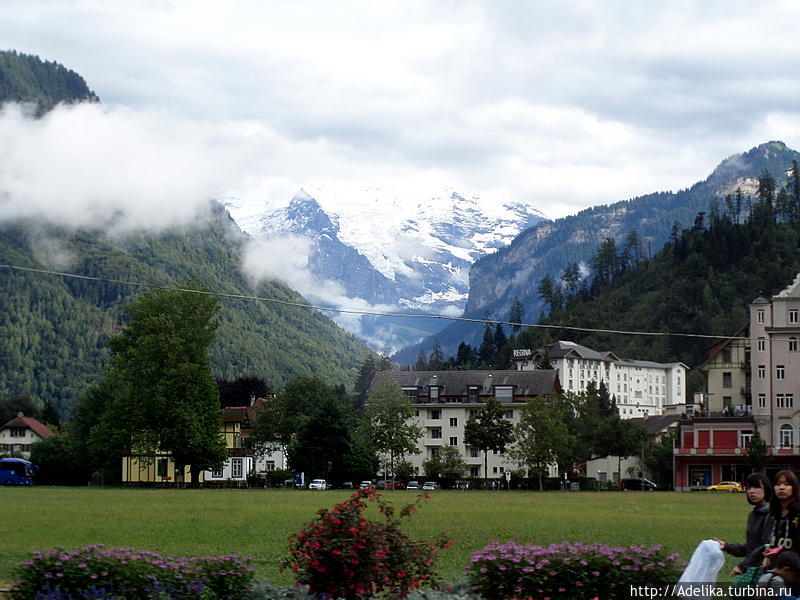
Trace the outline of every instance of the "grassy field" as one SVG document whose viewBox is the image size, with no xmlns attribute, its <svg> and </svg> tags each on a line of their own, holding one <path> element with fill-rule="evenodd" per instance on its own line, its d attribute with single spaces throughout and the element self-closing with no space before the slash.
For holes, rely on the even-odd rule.
<svg viewBox="0 0 800 600">
<path fill-rule="evenodd" d="M 343 500 L 349 493 L 342 491 L 315 492 L 288 490 L 174 490 L 34 487 L 30 488 L 0 488 L 0 582 L 11 583 L 14 565 L 28 558 L 30 552 L 58 547 L 75 548 L 94 543 L 144 549 L 175 556 L 197 556 L 236 553 L 253 556 L 258 576 L 277 583 L 290 584 L 290 575 L 277 571 L 287 544 L 287 536 L 313 517 L 316 510 Z M 537 544 L 566 541 L 601 542 L 611 545 L 661 545 L 688 560 L 697 542 L 713 536 L 743 543 L 747 514 L 750 508 L 742 494 L 718 493 L 613 493 L 462 491 L 436 491 L 406 526 L 415 537 L 430 537 L 445 530 L 457 544 L 443 553 L 438 566 L 445 581 L 456 579 L 474 551 L 495 540 Z M 411 499 L 414 493 L 397 491 L 386 495 L 398 504 Z M 727 569 L 736 563 L 728 558 Z"/>
</svg>

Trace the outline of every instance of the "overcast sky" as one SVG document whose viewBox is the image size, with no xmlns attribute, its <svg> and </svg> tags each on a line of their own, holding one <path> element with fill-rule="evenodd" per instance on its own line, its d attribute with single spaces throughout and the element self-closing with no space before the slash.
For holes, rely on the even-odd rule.
<svg viewBox="0 0 800 600">
<path fill-rule="evenodd" d="M 528 200 L 555 219 L 583 208 L 660 190 L 684 188 L 706 177 L 723 158 L 776 138 L 800 150 L 800 45 L 797 41 L 800 6 L 795 2 L 615 2 L 409 1 L 397 2 L 145 1 L 65 1 L 5 0 L 0 11 L 0 46 L 57 61 L 81 74 L 103 102 L 103 110 L 67 114 L 71 128 L 54 120 L 32 132 L 19 115 L 4 114 L 0 129 L 6 147 L 4 160 L 16 155 L 19 171 L 46 144 L 52 165 L 65 164 L 63 179 L 50 182 L 61 190 L 72 185 L 77 161 L 97 160 L 104 184 L 122 177 L 128 191 L 139 178 L 150 180 L 143 193 L 193 180 L 181 193 L 219 195 L 234 190 L 256 190 L 268 200 L 289 196 L 305 183 L 379 186 L 430 190 L 431 197 L 449 185 L 476 194 L 500 193 Z M 119 174 L 112 166 L 133 155 L 141 171 Z M 28 182 L 19 204 L 29 206 L 38 182 Z M 96 179 L 87 175 L 75 193 L 86 195 Z M 151 175 L 177 163 L 180 169 Z"/>
</svg>

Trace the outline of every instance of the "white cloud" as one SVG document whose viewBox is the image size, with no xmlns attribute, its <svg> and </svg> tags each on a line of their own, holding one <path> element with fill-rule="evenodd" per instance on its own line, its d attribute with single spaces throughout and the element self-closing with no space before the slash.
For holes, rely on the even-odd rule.
<svg viewBox="0 0 800 600">
<path fill-rule="evenodd" d="M 56 60 L 81 73 L 110 110 L 117 128 L 130 119 L 127 136 L 158 121 L 153 144 L 174 151 L 164 158 L 191 167 L 197 194 L 262 187 L 261 178 L 272 183 L 269 194 L 284 195 L 308 180 L 395 186 L 400 182 L 433 189 L 453 186 L 486 194 L 500 192 L 538 202 L 549 216 L 564 216 L 584 208 L 658 190 L 683 188 L 706 176 L 722 158 L 775 137 L 800 147 L 800 113 L 792 100 L 800 88 L 800 76 L 789 67 L 800 59 L 800 46 L 793 43 L 796 6 L 790 2 L 681 2 L 658 5 L 613 1 L 466 3 L 414 0 L 400 4 L 362 2 L 151 2 L 106 3 L 95 0 L 35 2 L 12 0 L 4 5 L 0 20 L 7 46 Z M 92 140 L 116 158 L 121 153 L 103 137 Z M 137 155 L 133 165 L 154 168 L 146 156 Z M 175 186 L 156 177 L 151 188 Z M 112 168 L 108 175 L 125 180 L 124 174 Z"/>
</svg>

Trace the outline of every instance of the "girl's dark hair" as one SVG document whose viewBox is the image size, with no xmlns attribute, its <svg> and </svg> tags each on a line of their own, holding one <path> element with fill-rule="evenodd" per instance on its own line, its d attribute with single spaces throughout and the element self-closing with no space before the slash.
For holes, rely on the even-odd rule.
<svg viewBox="0 0 800 600">
<path fill-rule="evenodd" d="M 764 489 L 764 501 L 769 505 L 773 497 L 773 487 L 768 477 L 763 473 L 752 473 L 747 477 L 745 491 L 749 488 L 760 488 Z M 753 504 L 748 495 L 747 500 L 751 505 Z"/>
<path fill-rule="evenodd" d="M 795 474 L 790 470 L 781 470 L 775 475 L 774 482 L 777 483 L 780 478 L 784 478 L 792 488 L 792 493 L 788 500 L 788 505 L 790 512 L 800 513 L 800 482 Z M 770 503 L 770 512 L 775 519 L 781 519 L 782 507 L 781 500 L 774 494 Z"/>
</svg>

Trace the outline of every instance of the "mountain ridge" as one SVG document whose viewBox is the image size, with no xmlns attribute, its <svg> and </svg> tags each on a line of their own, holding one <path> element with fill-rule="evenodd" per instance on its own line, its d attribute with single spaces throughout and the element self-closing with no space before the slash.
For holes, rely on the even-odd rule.
<svg viewBox="0 0 800 600">
<path fill-rule="evenodd" d="M 527 322 L 536 322 L 543 303 L 537 296 L 537 286 L 544 276 L 558 278 L 569 263 L 576 262 L 588 273 L 591 258 L 604 238 L 613 237 L 619 244 L 631 229 L 636 229 L 650 255 L 660 249 L 668 239 L 676 221 L 685 226 L 691 223 L 699 212 L 708 212 L 713 200 L 720 202 L 739 187 L 746 193 L 754 192 L 757 178 L 766 168 L 779 182 L 785 180 L 785 172 L 800 155 L 780 141 L 770 141 L 724 159 L 705 179 L 677 192 L 657 192 L 605 205 L 595 206 L 551 222 L 537 223 L 517 236 L 509 245 L 477 261 L 470 270 L 470 292 L 463 316 L 470 318 L 481 318 L 488 314 L 491 319 L 507 320 L 512 301 L 517 297 L 524 303 Z M 472 344 L 478 344 L 483 331 L 480 326 L 456 322 L 419 344 L 410 346 L 395 354 L 393 358 L 402 364 L 413 364 L 421 348 L 428 352 L 436 341 L 450 354 L 454 354 L 456 346 L 462 341 Z"/>
</svg>

